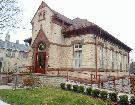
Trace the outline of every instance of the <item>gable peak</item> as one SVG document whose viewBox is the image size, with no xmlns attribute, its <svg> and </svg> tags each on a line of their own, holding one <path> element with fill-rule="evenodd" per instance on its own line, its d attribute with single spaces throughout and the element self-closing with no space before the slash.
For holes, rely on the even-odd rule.
<svg viewBox="0 0 135 105">
<path fill-rule="evenodd" d="M 38 9 L 38 10 L 44 8 L 44 7 L 48 7 L 48 6 L 43 0 L 41 4 Z"/>
</svg>

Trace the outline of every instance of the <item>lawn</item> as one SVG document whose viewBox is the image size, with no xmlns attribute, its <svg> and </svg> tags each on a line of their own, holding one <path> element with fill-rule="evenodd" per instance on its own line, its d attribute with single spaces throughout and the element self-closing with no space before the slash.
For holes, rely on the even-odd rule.
<svg viewBox="0 0 135 105">
<path fill-rule="evenodd" d="M 33 90 L 23 89 L 19 89 L 14 91 L 10 90 L 4 90 L 6 89 L 0 90 L 0 99 L 12 105 L 108 105 L 105 102 L 99 99 L 95 99 L 89 96 L 84 95 L 77 93 L 76 93 L 69 91 L 62 90 L 61 88 L 55 87 L 47 87 L 43 88 L 37 88 Z"/>
</svg>

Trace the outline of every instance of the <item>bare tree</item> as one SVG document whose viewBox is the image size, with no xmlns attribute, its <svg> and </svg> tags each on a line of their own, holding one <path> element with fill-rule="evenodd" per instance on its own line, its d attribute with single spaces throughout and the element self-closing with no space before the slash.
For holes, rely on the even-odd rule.
<svg viewBox="0 0 135 105">
<path fill-rule="evenodd" d="M 14 28 L 17 23 L 17 16 L 20 12 L 20 8 L 19 8 L 17 0 L 0 0 L 0 32 L 3 33 L 2 31 L 4 31 L 6 29 L 11 29 L 13 26 Z"/>
</svg>

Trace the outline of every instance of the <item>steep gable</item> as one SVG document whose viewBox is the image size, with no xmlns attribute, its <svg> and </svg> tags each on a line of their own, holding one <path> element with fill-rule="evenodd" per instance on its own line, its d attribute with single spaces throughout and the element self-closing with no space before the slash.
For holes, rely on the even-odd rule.
<svg viewBox="0 0 135 105">
<path fill-rule="evenodd" d="M 46 7 L 50 8 L 46 3 L 42 1 L 41 5 L 39 7 L 33 17 L 31 21 L 32 24 L 33 20 L 40 9 L 44 9 L 42 8 Z"/>
<path fill-rule="evenodd" d="M 72 37 L 70 36 L 74 34 L 74 36 L 81 35 L 86 35 L 84 34 L 92 33 L 99 36 L 100 37 L 104 38 L 102 39 L 108 40 L 116 44 L 117 44 L 122 47 L 128 50 L 129 51 L 133 50 L 132 49 L 116 38 L 110 34 L 106 31 L 102 29 L 102 28 L 95 24 L 86 20 L 87 19 L 83 19 L 77 18 L 72 20 L 63 15 L 62 15 L 59 13 L 51 9 L 46 3 L 42 1 L 42 2 L 33 18 L 31 22 L 32 23 L 36 15 L 37 14 L 39 13 L 37 12 L 46 7 L 50 9 L 50 12 L 51 10 L 53 14 L 50 15 L 51 19 L 50 21 L 52 21 L 52 22 L 61 26 L 62 26 L 62 33 L 63 33 L 65 37 Z M 46 29 L 48 27 L 47 25 Z M 45 11 L 40 11 L 43 12 Z"/>
</svg>

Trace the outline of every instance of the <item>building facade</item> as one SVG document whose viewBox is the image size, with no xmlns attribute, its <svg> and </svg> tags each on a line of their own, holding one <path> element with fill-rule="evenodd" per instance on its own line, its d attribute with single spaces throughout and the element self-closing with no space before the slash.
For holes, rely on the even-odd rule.
<svg viewBox="0 0 135 105">
<path fill-rule="evenodd" d="M 53 69 L 58 70 L 56 69 L 63 70 L 78 70 L 95 72 L 96 74 L 101 71 L 102 75 L 105 72 L 123 72 L 127 73 L 129 69 L 129 54 L 132 49 L 116 38 L 95 24 L 85 19 L 76 18 L 72 20 L 51 9 L 45 2 L 42 2 L 34 16 L 31 22 L 32 26 L 32 38 L 26 39 L 25 42 L 29 42 L 30 46 L 29 53 L 29 65 L 33 65 L 34 67 L 34 71 L 37 72 L 44 73 L 48 73 L 46 72 Z"/>
<path fill-rule="evenodd" d="M 14 70 L 16 65 L 18 67 L 23 67 L 28 65 L 28 46 L 27 44 L 23 45 L 25 44 L 19 44 L 19 40 L 16 41 L 16 43 L 10 42 L 10 36 L 11 35 L 7 34 L 5 40 L 6 41 L 0 40 L 0 72 L 2 73 L 15 72 Z"/>
</svg>

